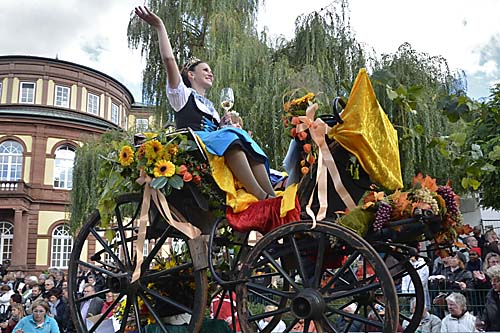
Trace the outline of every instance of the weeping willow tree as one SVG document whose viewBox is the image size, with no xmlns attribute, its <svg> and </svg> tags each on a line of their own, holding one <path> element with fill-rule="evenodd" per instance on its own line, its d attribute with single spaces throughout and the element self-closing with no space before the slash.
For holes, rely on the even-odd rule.
<svg viewBox="0 0 500 333">
<path fill-rule="evenodd" d="M 372 78 L 379 101 L 397 129 L 400 140 L 400 154 L 404 183 L 409 184 L 413 176 L 419 172 L 430 175 L 441 181 L 445 181 L 451 178 L 457 185 L 457 178 L 449 172 L 449 160 L 438 150 L 431 147 L 435 138 L 445 137 L 457 130 L 459 124 L 450 122 L 439 106 L 442 97 L 459 92 L 463 92 L 465 80 L 458 74 L 451 72 L 445 59 L 418 52 L 412 48 L 408 43 L 401 45 L 395 54 L 385 55 L 375 66 L 375 70 Z"/>
</svg>

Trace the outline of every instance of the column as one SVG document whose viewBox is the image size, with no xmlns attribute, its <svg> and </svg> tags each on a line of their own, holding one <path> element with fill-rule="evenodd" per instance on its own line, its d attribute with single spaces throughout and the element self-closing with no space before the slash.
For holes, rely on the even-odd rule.
<svg viewBox="0 0 500 333">
<path fill-rule="evenodd" d="M 12 251 L 11 262 L 11 270 L 20 270 L 27 271 L 27 260 L 28 238 L 28 225 L 27 221 L 23 221 L 23 210 L 15 210 L 14 227 L 14 231 Z"/>
</svg>

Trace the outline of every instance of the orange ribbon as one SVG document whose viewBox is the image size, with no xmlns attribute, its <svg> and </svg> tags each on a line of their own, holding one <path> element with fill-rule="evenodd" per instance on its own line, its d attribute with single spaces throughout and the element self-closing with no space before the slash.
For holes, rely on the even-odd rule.
<svg viewBox="0 0 500 333">
<path fill-rule="evenodd" d="M 316 217 L 311 207 L 314 197 L 314 190 L 306 207 L 306 211 L 313 221 L 313 229 L 316 224 L 316 220 L 323 220 L 326 216 L 328 204 L 327 172 L 331 176 L 336 191 L 348 209 L 351 210 L 355 208 L 356 204 L 343 184 L 336 164 L 326 142 L 325 137 L 330 128 L 326 123 L 319 118 L 314 120 L 315 113 L 319 106 L 316 103 L 309 106 L 306 111 L 306 115 L 298 117 L 301 122 L 297 127 L 297 133 L 308 130 L 314 143 L 318 146 L 318 165 L 316 179 L 316 185 L 318 188 L 318 199 L 320 206 Z"/>
<path fill-rule="evenodd" d="M 201 230 L 194 226 L 188 222 L 179 222 L 174 219 L 170 211 L 168 203 L 163 193 L 160 191 L 151 187 L 150 185 L 152 178 L 145 173 L 144 170 L 140 170 L 140 177 L 135 181 L 145 187 L 144 191 L 139 224 L 136 249 L 137 263 L 134 271 L 132 275 L 132 282 L 136 281 L 141 276 L 141 268 L 143 261 L 143 251 L 145 240 L 151 199 L 152 199 L 158 208 L 158 210 L 167 223 L 178 230 L 191 239 L 193 239 L 201 235 Z"/>
</svg>

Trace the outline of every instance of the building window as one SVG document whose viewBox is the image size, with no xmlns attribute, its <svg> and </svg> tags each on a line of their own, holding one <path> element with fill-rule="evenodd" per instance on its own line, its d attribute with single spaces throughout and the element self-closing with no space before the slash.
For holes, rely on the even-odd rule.
<svg viewBox="0 0 500 333">
<path fill-rule="evenodd" d="M 21 82 L 20 85 L 21 89 L 20 99 L 20 103 L 34 103 L 35 87 L 35 83 L 31 82 Z"/>
<path fill-rule="evenodd" d="M 5 141 L 0 144 L 0 181 L 16 181 L 20 180 L 22 175 L 23 157 L 23 149 L 20 143 L 10 140 L 9 141 Z"/>
<path fill-rule="evenodd" d="M 73 239 L 71 236 L 69 227 L 65 225 L 60 225 L 55 228 L 52 234 L 52 243 L 51 250 L 52 248 L 51 266 L 59 268 L 67 268 L 69 263 L 70 256 L 73 244 Z"/>
<path fill-rule="evenodd" d="M 136 119 L 136 131 L 139 132 L 143 132 L 147 130 L 149 125 L 148 119 Z"/>
<path fill-rule="evenodd" d="M 55 89 L 55 105 L 68 108 L 69 106 L 69 100 L 70 88 L 62 86 L 56 86 Z"/>
<path fill-rule="evenodd" d="M 116 124 L 119 124 L 119 109 L 117 104 L 112 103 L 111 112 L 111 121 Z"/>
<path fill-rule="evenodd" d="M 65 145 L 58 148 L 55 153 L 54 178 L 54 188 L 71 189 L 72 187 L 72 178 L 73 168 L 75 156 L 75 149 L 69 145 Z"/>
<path fill-rule="evenodd" d="M 92 114 L 97 115 L 99 114 L 99 96 L 89 93 L 88 95 L 87 108 L 87 112 Z"/>
<path fill-rule="evenodd" d="M 12 253 L 12 248 L 14 228 L 12 223 L 4 221 L 0 221 L 0 262 L 4 262 L 7 259 L 11 259 Z"/>
</svg>

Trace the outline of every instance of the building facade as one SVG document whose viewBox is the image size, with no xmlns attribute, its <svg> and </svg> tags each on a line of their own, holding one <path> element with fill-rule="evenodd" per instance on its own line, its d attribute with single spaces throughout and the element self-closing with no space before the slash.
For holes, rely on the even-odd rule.
<svg viewBox="0 0 500 333">
<path fill-rule="evenodd" d="M 61 60 L 28 56 L 0 56 L 0 261 L 11 260 L 11 270 L 21 270 L 31 272 L 40 272 L 52 267 L 66 269 L 73 242 L 68 225 L 68 207 L 72 185 L 72 171 L 76 148 L 88 137 L 99 135 L 110 129 L 137 127 L 142 130 L 148 127 L 150 119 L 144 107 L 135 104 L 131 92 L 122 84 L 106 74 L 84 66 Z"/>
</svg>

